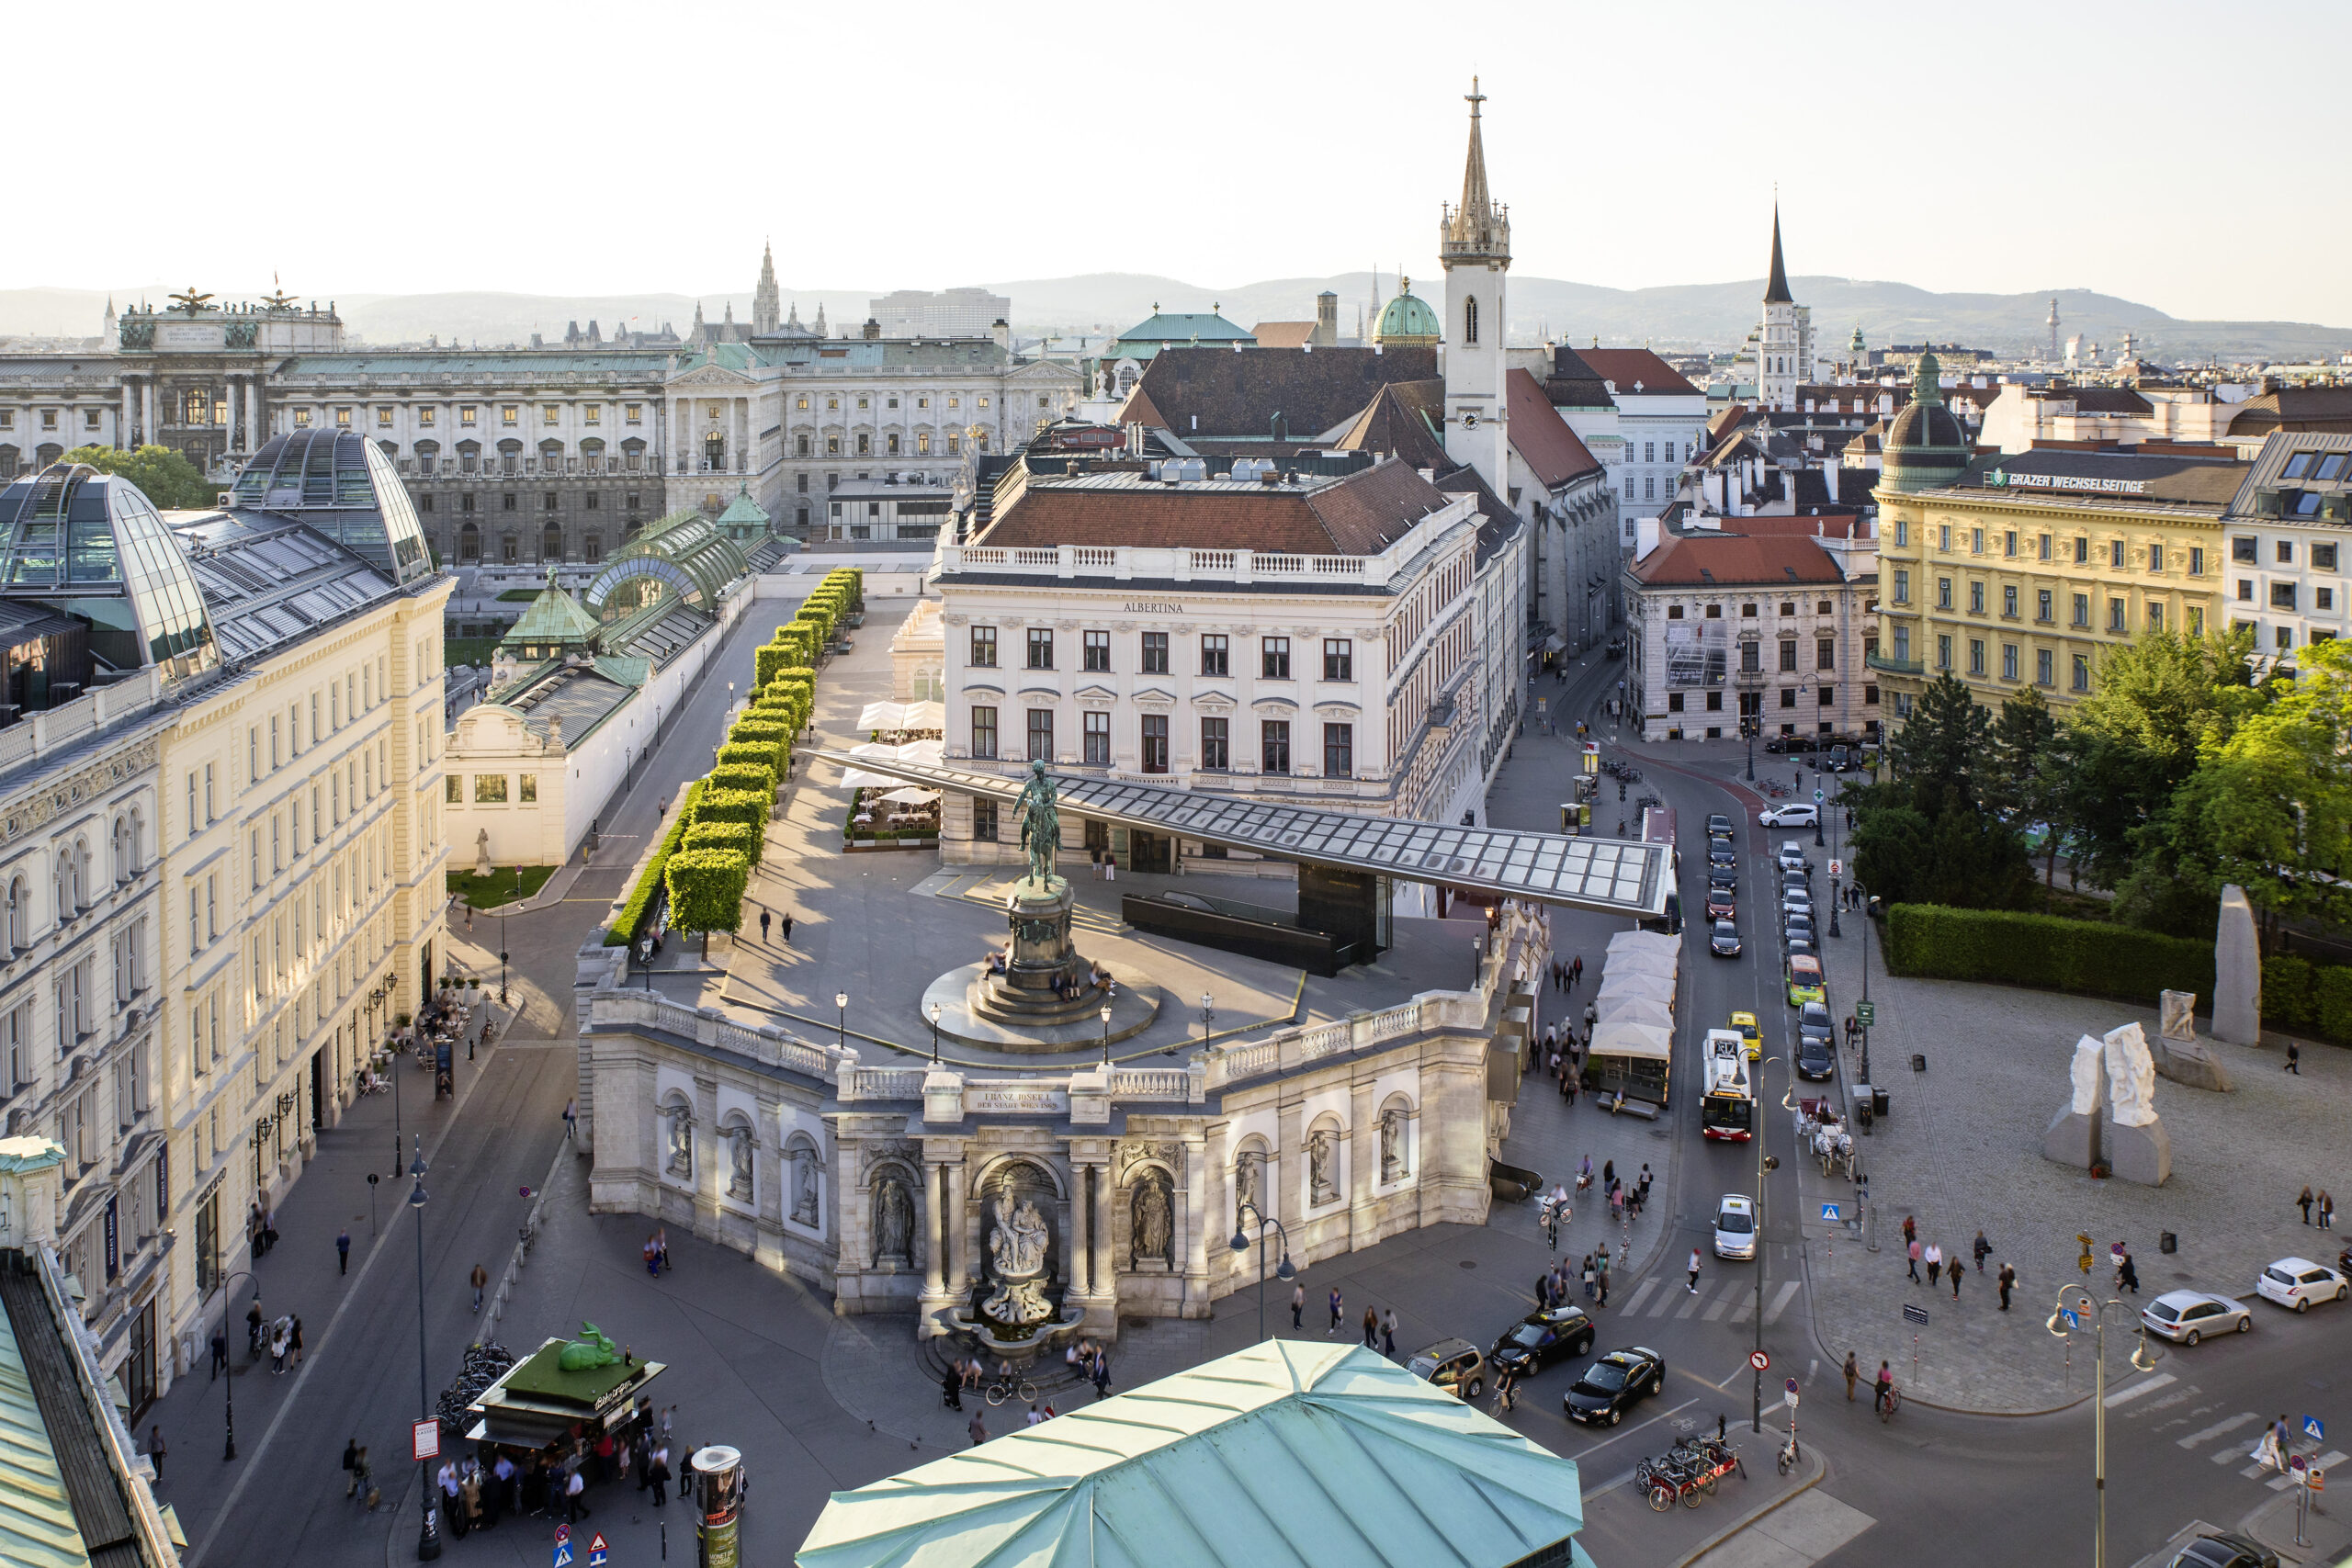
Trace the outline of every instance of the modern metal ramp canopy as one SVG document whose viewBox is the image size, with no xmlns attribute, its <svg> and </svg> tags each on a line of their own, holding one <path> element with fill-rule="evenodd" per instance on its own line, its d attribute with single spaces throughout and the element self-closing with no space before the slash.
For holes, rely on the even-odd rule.
<svg viewBox="0 0 2352 1568">
<path fill-rule="evenodd" d="M 1429 883 L 1641 919 L 1661 919 L 1675 884 L 1669 846 L 1649 842 L 1445 825 L 1295 806 L 1234 800 L 1192 791 L 1056 773 L 1052 775 L 1062 809 L 1148 831 L 1171 834 L 1331 870 Z M 1024 778 L 820 750 L 814 756 L 841 766 L 1011 804 L 1018 799 Z"/>
</svg>

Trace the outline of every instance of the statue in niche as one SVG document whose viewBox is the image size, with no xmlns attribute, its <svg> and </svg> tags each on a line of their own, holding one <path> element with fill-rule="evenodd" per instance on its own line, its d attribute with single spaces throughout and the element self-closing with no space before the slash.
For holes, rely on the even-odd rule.
<svg viewBox="0 0 2352 1568">
<path fill-rule="evenodd" d="M 795 1156 L 796 1189 L 791 1218 L 797 1223 L 813 1228 L 819 1224 L 819 1190 L 816 1153 L 813 1149 L 803 1148 Z"/>
<path fill-rule="evenodd" d="M 1311 1202 L 1318 1206 L 1335 1201 L 1339 1197 L 1334 1173 L 1338 1134 L 1326 1128 L 1310 1135 L 1308 1147 Z"/>
<path fill-rule="evenodd" d="M 1024 1280 L 1043 1273 L 1049 1235 L 1043 1216 L 1033 1201 L 1023 1197 L 1015 1204 L 1012 1193 L 1008 1190 L 998 1192 L 992 1206 L 994 1224 L 989 1241 L 991 1258 L 999 1280 Z"/>
<path fill-rule="evenodd" d="M 1168 1177 L 1156 1169 L 1146 1173 L 1136 1181 L 1131 1220 L 1132 1256 L 1136 1266 L 1149 1260 L 1172 1267 L 1172 1199 Z"/>
<path fill-rule="evenodd" d="M 670 1173 L 690 1179 L 694 1173 L 692 1138 L 692 1111 L 686 1104 L 680 1102 L 670 1106 L 665 1113 L 667 1123 L 667 1156 L 666 1168 Z"/>
<path fill-rule="evenodd" d="M 1406 1172 L 1403 1153 L 1404 1117 L 1401 1111 L 1392 1108 L 1382 1113 L 1379 1125 L 1380 1168 L 1382 1182 L 1393 1182 L 1402 1179 Z"/>
<path fill-rule="evenodd" d="M 727 1134 L 729 1159 L 729 1195 L 749 1201 L 753 1191 L 752 1134 L 748 1127 L 738 1125 L 729 1129 Z"/>
<path fill-rule="evenodd" d="M 881 1177 L 874 1186 L 875 1266 L 894 1263 L 910 1266 L 913 1215 L 911 1200 L 904 1179 L 895 1175 Z"/>
<path fill-rule="evenodd" d="M 1246 1156 L 1238 1162 L 1235 1169 L 1236 1221 L 1238 1226 L 1242 1224 L 1244 1213 L 1262 1213 L 1260 1197 L 1260 1171 L 1261 1160 L 1254 1155 Z"/>
</svg>

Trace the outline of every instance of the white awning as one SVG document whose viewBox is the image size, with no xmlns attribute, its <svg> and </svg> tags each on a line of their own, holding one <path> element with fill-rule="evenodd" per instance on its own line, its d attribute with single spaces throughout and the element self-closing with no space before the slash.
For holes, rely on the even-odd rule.
<svg viewBox="0 0 2352 1568">
<path fill-rule="evenodd" d="M 1670 1059 L 1672 1034 L 1668 1029 L 1631 1021 L 1619 1021 L 1596 1026 L 1588 1055 L 1645 1058 L 1664 1061 Z"/>
<path fill-rule="evenodd" d="M 1637 1023 L 1670 1030 L 1674 1023 L 1673 1012 L 1665 1003 L 1656 998 L 1634 996 L 1623 996 L 1597 1005 L 1596 1030 L 1619 1022 Z"/>
</svg>

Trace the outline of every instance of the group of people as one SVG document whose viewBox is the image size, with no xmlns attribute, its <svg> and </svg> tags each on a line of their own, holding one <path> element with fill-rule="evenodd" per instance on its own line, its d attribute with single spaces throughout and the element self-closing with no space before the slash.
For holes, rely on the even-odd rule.
<svg viewBox="0 0 2352 1568">
<path fill-rule="evenodd" d="M 1534 1290 L 1538 1309 L 1546 1311 L 1569 1303 L 1576 1281 L 1580 1280 L 1586 1300 L 1598 1307 L 1607 1306 L 1611 1254 L 1605 1243 L 1583 1256 L 1580 1266 L 1574 1267 L 1565 1258 L 1557 1261 L 1545 1273 L 1539 1275 Z"/>
<path fill-rule="evenodd" d="M 643 1262 L 650 1275 L 658 1278 L 672 1268 L 666 1236 L 666 1227 L 658 1227 L 645 1240 L 642 1249 Z"/>
<path fill-rule="evenodd" d="M 628 1419 L 594 1436 L 576 1434 L 559 1448 L 526 1453 L 488 1446 L 445 1460 L 435 1477 L 444 1518 L 451 1536 L 461 1539 L 472 1529 L 495 1528 L 503 1515 L 560 1516 L 570 1525 L 592 1513 L 585 1500 L 589 1488 L 635 1477 L 637 1492 L 651 1491 L 653 1507 L 664 1507 L 674 1479 L 682 1500 L 691 1494 L 691 1466 L 673 1467 L 673 1452 L 691 1452 L 691 1445 L 673 1450 L 676 1405 L 657 1410 L 641 1395 Z M 344 1467 L 350 1476 L 345 1493 L 372 1512 L 380 1497 L 372 1483 L 368 1450 L 354 1438 L 344 1452 Z"/>
<path fill-rule="evenodd" d="M 1916 1216 L 1906 1215 L 1903 1223 L 1904 1253 L 1910 1280 L 1936 1289 L 1942 1279 L 1948 1277 L 1954 1302 L 1960 1301 L 1962 1276 L 1969 1270 L 1969 1262 L 1956 1250 L 1948 1255 L 1939 1245 L 1921 1240 Z M 2119 1241 L 2112 1249 L 2118 1263 L 2117 1286 L 2137 1294 L 2138 1280 L 2127 1249 Z M 2018 1278 L 2014 1267 L 2005 1262 L 1997 1271 L 1996 1281 L 1999 1296 L 1999 1310 L 2009 1311 L 2011 1295 Z M 1975 1271 L 1981 1275 L 1989 1270 L 1989 1258 L 1996 1249 L 1980 1228 L 1970 1248 Z M 1924 1282 L 1919 1272 L 1923 1265 L 1927 1271 Z"/>
<path fill-rule="evenodd" d="M 1054 988 L 1057 998 L 1064 1002 L 1075 1002 L 1089 991 L 1107 991 L 1113 982 L 1109 972 L 1096 963 L 1090 961 L 1087 974 L 1083 982 L 1069 972 L 1058 973 L 1055 978 Z"/>
<path fill-rule="evenodd" d="M 1892 1396 L 1894 1385 L 1889 1363 L 1883 1359 L 1873 1381 L 1873 1414 L 1884 1406 Z M 1843 1364 L 1842 1370 L 1849 1403 L 1853 1401 L 1860 1373 L 1857 1355 L 1850 1349 Z"/>
<path fill-rule="evenodd" d="M 2324 1189 L 2319 1190 L 2315 1197 L 2312 1187 L 2305 1185 L 2295 1201 L 2301 1212 L 2303 1224 L 2310 1225 L 2314 1224 L 2314 1209 L 2316 1213 L 2316 1226 L 2320 1229 L 2333 1229 L 2333 1215 L 2335 1208 L 2331 1196 Z"/>
<path fill-rule="evenodd" d="M 1538 1064 L 1556 1081 L 1561 1097 L 1572 1108 L 1581 1087 L 1582 1068 L 1592 1029 L 1589 1022 L 1580 1031 L 1574 1023 L 1562 1032 L 1557 1025 L 1547 1025 L 1539 1049 L 1530 1054 L 1530 1071 Z"/>
<path fill-rule="evenodd" d="M 298 1314 L 285 1314 L 266 1320 L 257 1297 L 248 1305 L 247 1321 L 250 1356 L 256 1359 L 266 1351 L 271 1358 L 273 1373 L 280 1375 L 301 1363 L 303 1344 L 301 1322 Z M 227 1349 L 224 1331 L 216 1330 L 212 1337 L 213 1372 L 215 1378 L 227 1369 Z"/>
</svg>

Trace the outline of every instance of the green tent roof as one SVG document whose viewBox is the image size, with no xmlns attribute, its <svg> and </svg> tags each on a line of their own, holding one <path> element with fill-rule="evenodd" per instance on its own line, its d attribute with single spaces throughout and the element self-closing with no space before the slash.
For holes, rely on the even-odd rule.
<svg viewBox="0 0 2352 1568">
<path fill-rule="evenodd" d="M 550 568 L 548 584 L 501 642 L 513 646 L 580 644 L 594 641 L 599 630 L 599 622 L 556 583 L 554 570 Z"/>
<path fill-rule="evenodd" d="M 1272 1340 L 851 1492 L 836 1493 L 795 1558 L 800 1568 L 1502 1568 L 1566 1540 L 1582 1527 L 1578 1468 L 1366 1348 Z M 1573 1547 L 1565 1561 L 1589 1568 L 1589 1560 Z"/>
<path fill-rule="evenodd" d="M 748 481 L 743 481 L 739 489 L 739 492 L 717 520 L 721 528 L 739 527 L 763 533 L 770 523 L 770 515 L 749 495 Z"/>
</svg>

